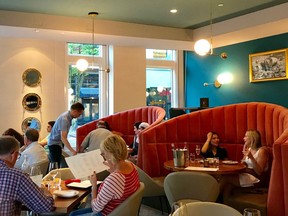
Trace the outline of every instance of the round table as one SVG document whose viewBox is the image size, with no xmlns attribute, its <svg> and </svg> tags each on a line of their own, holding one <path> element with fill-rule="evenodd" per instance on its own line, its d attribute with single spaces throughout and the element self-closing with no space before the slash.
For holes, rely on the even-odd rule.
<svg viewBox="0 0 288 216">
<path fill-rule="evenodd" d="M 169 160 L 169 161 L 164 162 L 164 168 L 170 171 L 186 171 L 199 172 L 203 172 L 209 174 L 217 174 L 215 175 L 221 174 L 219 175 L 228 174 L 234 174 L 243 172 L 246 168 L 246 165 L 242 163 L 232 164 L 223 164 L 221 160 L 218 169 L 212 166 L 206 167 L 204 167 L 203 163 L 198 162 L 190 163 L 189 166 L 182 167 L 178 167 L 174 166 L 174 164 L 173 160 Z"/>
</svg>

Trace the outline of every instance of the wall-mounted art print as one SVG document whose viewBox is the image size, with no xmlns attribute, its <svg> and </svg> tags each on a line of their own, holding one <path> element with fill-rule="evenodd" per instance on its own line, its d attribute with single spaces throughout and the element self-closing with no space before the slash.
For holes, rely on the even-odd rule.
<svg viewBox="0 0 288 216">
<path fill-rule="evenodd" d="M 250 82 L 255 82 L 268 81 L 279 80 L 288 79 L 287 53 L 287 49 L 280 49 L 282 50 L 277 50 L 271 51 L 252 54 L 249 55 L 249 74 Z"/>
<path fill-rule="evenodd" d="M 41 78 L 42 78 L 41 74 L 37 69 L 33 68 L 28 68 L 30 69 L 25 70 L 22 76 L 22 81 L 23 79 L 24 84 L 30 87 L 34 87 L 38 86 L 41 82 Z"/>
<path fill-rule="evenodd" d="M 35 93 L 29 93 L 24 96 L 22 101 L 22 105 L 24 108 L 25 109 L 29 111 L 35 111 L 39 109 L 41 107 L 42 103 L 41 99 L 39 95 Z"/>
</svg>

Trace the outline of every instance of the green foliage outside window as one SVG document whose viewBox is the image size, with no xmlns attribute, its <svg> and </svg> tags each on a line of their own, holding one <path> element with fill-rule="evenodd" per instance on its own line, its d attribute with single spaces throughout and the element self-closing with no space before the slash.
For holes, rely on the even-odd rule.
<svg viewBox="0 0 288 216">
<path fill-rule="evenodd" d="M 101 50 L 102 46 L 100 45 L 94 44 L 88 44 L 72 43 L 68 43 L 68 55 L 76 55 L 89 56 L 93 56 L 93 53 L 95 57 L 101 57 Z"/>
</svg>

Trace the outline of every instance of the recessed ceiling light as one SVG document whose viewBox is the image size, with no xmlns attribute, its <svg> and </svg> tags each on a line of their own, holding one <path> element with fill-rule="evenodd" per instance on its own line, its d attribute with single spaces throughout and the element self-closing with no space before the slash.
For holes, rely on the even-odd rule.
<svg viewBox="0 0 288 216">
<path fill-rule="evenodd" d="M 219 7 L 223 7 L 225 5 L 223 3 L 219 3 L 218 6 Z"/>
<path fill-rule="evenodd" d="M 177 9 L 172 9 L 171 8 L 170 13 L 177 13 Z"/>
</svg>

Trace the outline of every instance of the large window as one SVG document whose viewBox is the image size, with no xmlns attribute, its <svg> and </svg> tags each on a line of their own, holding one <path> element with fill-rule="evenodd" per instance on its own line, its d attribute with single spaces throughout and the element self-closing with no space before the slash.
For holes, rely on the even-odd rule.
<svg viewBox="0 0 288 216">
<path fill-rule="evenodd" d="M 68 47 L 69 71 L 68 81 L 69 85 L 69 106 L 73 103 L 78 101 L 84 105 L 85 109 L 84 113 L 81 117 L 77 119 L 77 124 L 81 125 L 86 123 L 97 119 L 103 116 L 104 109 L 103 108 L 105 101 L 106 82 L 107 76 L 103 69 L 106 68 L 106 54 L 105 56 L 106 48 L 100 45 L 68 43 L 67 47 Z M 80 58 L 85 58 L 89 63 L 88 69 L 82 72 L 78 70 L 76 66 L 76 61 Z"/>
<path fill-rule="evenodd" d="M 177 63 L 176 58 L 176 51 L 172 50 L 158 50 L 146 49 L 146 59 L 147 63 L 146 68 L 146 105 L 151 106 L 158 106 L 164 108 L 166 112 L 168 119 L 169 117 L 169 110 L 171 106 L 175 106 L 177 100 L 176 95 L 177 88 L 175 87 L 176 77 L 176 68 Z"/>
</svg>

